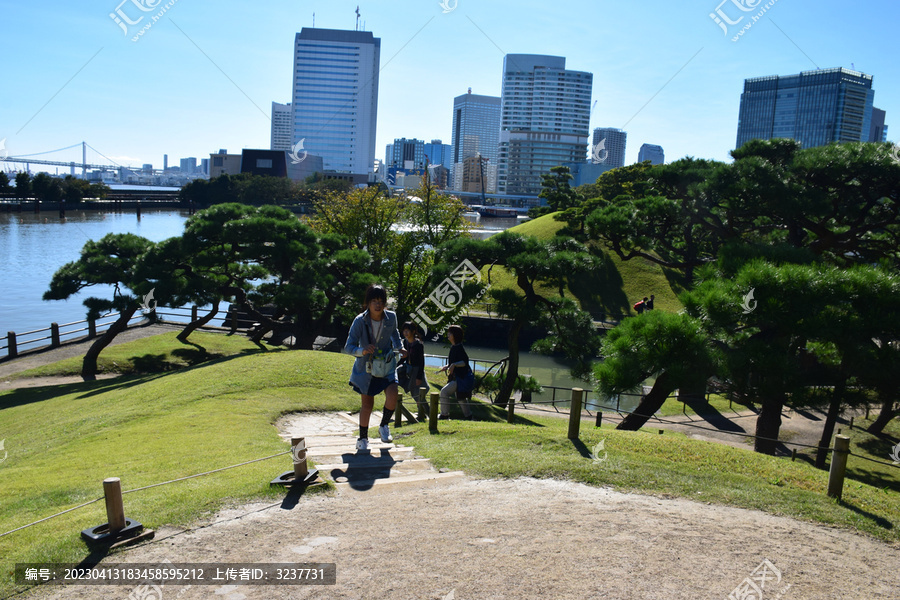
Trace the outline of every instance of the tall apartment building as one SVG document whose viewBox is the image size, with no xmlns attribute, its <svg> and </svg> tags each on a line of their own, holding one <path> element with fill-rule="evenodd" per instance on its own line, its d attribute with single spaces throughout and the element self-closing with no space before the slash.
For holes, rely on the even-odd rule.
<svg viewBox="0 0 900 600">
<path fill-rule="evenodd" d="M 886 111 L 873 107 L 872 115 L 872 119 L 868 141 L 871 142 L 887 142 L 887 131 L 888 127 L 885 123 L 886 119 Z"/>
<path fill-rule="evenodd" d="M 295 37 L 292 102 L 292 145 L 303 139 L 305 151 L 323 158 L 324 170 L 344 173 L 363 174 L 372 173 L 374 168 L 381 38 L 375 38 L 371 32 L 308 28 L 304 28 Z"/>
<path fill-rule="evenodd" d="M 872 87 L 873 76 L 841 67 L 803 72 L 795 75 L 759 77 L 745 80 L 740 106 L 737 140 L 737 148 L 752 139 L 790 138 L 800 142 L 805 149 L 835 142 L 855 142 L 868 141 L 871 132 L 874 92 Z"/>
<path fill-rule="evenodd" d="M 665 160 L 663 148 L 658 145 L 644 143 L 640 148 L 638 156 L 638 162 L 650 161 L 654 165 L 664 164 Z"/>
<path fill-rule="evenodd" d="M 271 118 L 270 150 L 285 150 L 290 151 L 292 148 L 292 114 L 291 103 L 283 104 L 272 101 Z"/>
<path fill-rule="evenodd" d="M 467 166 L 478 165 L 477 161 L 465 161 L 480 154 L 487 162 L 487 168 L 496 173 L 501 115 L 501 97 L 472 94 L 470 88 L 467 93 L 454 98 L 451 148 L 454 180 L 459 182 L 453 189 L 461 189 L 463 181 L 478 181 L 478 191 L 481 190 L 480 168 L 478 173 L 463 173 Z M 496 181 L 486 176 L 489 187 L 485 190 L 492 193 L 496 191 Z"/>
<path fill-rule="evenodd" d="M 627 133 L 623 130 L 615 128 L 596 128 L 593 133 L 590 162 L 597 164 L 607 165 L 611 168 L 619 168 L 625 166 L 625 157 L 627 138 Z"/>
<path fill-rule="evenodd" d="M 567 70 L 565 57 L 516 54 L 509 54 L 504 57 L 501 99 L 501 125 L 498 158 L 498 193 L 537 196 L 541 190 L 541 175 L 548 174 L 553 166 L 584 159 L 587 144 L 593 75 L 586 72 Z"/>
</svg>

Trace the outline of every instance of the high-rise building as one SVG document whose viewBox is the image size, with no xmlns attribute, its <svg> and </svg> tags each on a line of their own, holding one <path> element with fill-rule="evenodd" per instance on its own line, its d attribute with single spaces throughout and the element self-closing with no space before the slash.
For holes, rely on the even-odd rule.
<svg viewBox="0 0 900 600">
<path fill-rule="evenodd" d="M 509 54 L 504 57 L 501 99 L 501 124 L 498 157 L 498 193 L 537 196 L 541 190 L 541 175 L 549 174 L 551 167 L 584 159 L 587 144 L 593 75 L 586 72 L 567 70 L 565 57 L 516 54 Z"/>
<path fill-rule="evenodd" d="M 873 107 L 872 116 L 872 120 L 868 142 L 887 142 L 887 131 L 888 127 L 885 123 L 886 117 L 886 111 Z"/>
<path fill-rule="evenodd" d="M 658 145 L 644 143 L 639 150 L 638 161 L 640 163 L 646 161 L 650 161 L 652 165 L 664 164 L 665 160 L 663 148 Z"/>
<path fill-rule="evenodd" d="M 387 144 L 385 154 L 385 166 L 391 166 L 393 153 L 393 144 Z"/>
<path fill-rule="evenodd" d="M 208 157 L 200 159 L 201 165 L 200 170 L 202 175 L 209 177 L 209 161 Z"/>
<path fill-rule="evenodd" d="M 467 93 L 454 98 L 451 146 L 454 176 L 454 180 L 472 181 L 476 174 L 463 177 L 462 173 L 466 159 L 479 154 L 488 161 L 488 165 L 496 171 L 501 115 L 501 97 L 472 94 L 470 88 Z M 495 192 L 495 189 L 487 188 L 487 192 Z M 479 192 L 481 183 L 478 178 Z"/>
<path fill-rule="evenodd" d="M 596 128 L 593 133 L 590 161 L 595 164 L 601 164 L 610 166 L 610 168 L 619 168 L 625 166 L 625 157 L 627 137 L 627 133 L 623 130 L 615 128 Z"/>
<path fill-rule="evenodd" d="M 421 170 L 425 168 L 425 156 L 424 141 L 416 139 L 398 138 L 390 146 L 391 154 L 388 158 L 388 167 L 393 167 L 408 170 Z"/>
<path fill-rule="evenodd" d="M 196 171 L 197 167 L 197 159 L 193 157 L 186 158 L 180 159 L 180 169 L 181 173 L 186 174 L 192 174 Z"/>
<path fill-rule="evenodd" d="M 292 145 L 304 139 L 304 151 L 323 157 L 324 170 L 358 174 L 372 173 L 374 167 L 381 38 L 375 38 L 371 32 L 304 28 L 295 37 L 292 102 Z"/>
<path fill-rule="evenodd" d="M 443 144 L 441 139 L 437 139 L 423 145 L 424 154 L 427 159 L 429 165 L 443 165 L 448 171 L 453 167 L 452 152 L 452 146 L 448 144 Z"/>
<path fill-rule="evenodd" d="M 292 147 L 292 112 L 290 103 L 284 104 L 272 102 L 271 117 L 270 150 L 284 150 L 291 151 Z"/>
<path fill-rule="evenodd" d="M 736 147 L 754 139 L 790 138 L 800 142 L 805 149 L 835 142 L 855 142 L 868 141 L 871 131 L 874 91 L 872 87 L 873 76 L 843 68 L 833 68 L 802 72 L 796 75 L 759 77 L 745 80 L 740 106 Z"/>
</svg>

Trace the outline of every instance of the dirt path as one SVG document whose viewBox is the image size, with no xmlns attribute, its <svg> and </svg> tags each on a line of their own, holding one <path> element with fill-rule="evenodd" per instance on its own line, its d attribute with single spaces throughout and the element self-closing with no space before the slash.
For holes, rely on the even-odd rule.
<svg viewBox="0 0 900 600">
<path fill-rule="evenodd" d="M 345 492 L 333 497 L 314 495 L 280 505 L 250 505 L 218 514 L 213 523 L 188 531 L 160 531 L 154 541 L 113 557 L 116 562 L 280 563 L 291 562 L 336 563 L 337 585 L 324 587 L 239 585 L 167 586 L 157 595 L 140 595 L 133 586 L 72 586 L 41 589 L 29 598 L 82 600 L 140 598 L 144 600 L 202 599 L 257 600 L 317 598 L 443 600 L 653 599 L 725 599 L 767 559 L 778 570 L 766 584 L 764 597 L 791 600 L 860 599 L 893 599 L 900 597 L 900 550 L 858 535 L 748 510 L 713 506 L 681 499 L 660 499 L 551 480 L 518 479 L 509 481 L 469 480 L 438 488 L 403 488 L 380 493 Z"/>
</svg>

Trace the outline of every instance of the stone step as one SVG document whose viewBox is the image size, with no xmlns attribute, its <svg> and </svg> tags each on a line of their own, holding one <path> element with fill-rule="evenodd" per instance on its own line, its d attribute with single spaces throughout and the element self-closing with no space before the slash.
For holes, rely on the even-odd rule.
<svg viewBox="0 0 900 600">
<path fill-rule="evenodd" d="M 361 458 L 366 455 L 358 455 L 360 458 L 351 462 L 338 462 L 330 464 L 317 464 L 316 467 L 320 472 L 327 473 L 334 471 L 351 472 L 371 472 L 380 471 L 388 473 L 415 472 L 433 469 L 430 460 L 422 458 L 416 459 L 397 460 L 390 457 L 373 457 L 369 459 Z"/>
<path fill-rule="evenodd" d="M 461 471 L 451 471 L 442 473 L 435 471 L 429 471 L 420 473 L 396 477 L 392 476 L 388 478 L 364 479 L 337 482 L 336 486 L 339 491 L 351 493 L 356 492 L 375 493 L 391 491 L 400 486 L 414 486 L 419 487 L 450 484 L 455 483 L 465 478 L 465 474 Z"/>
<path fill-rule="evenodd" d="M 354 456 L 358 453 L 353 445 L 341 450 L 336 449 L 315 451 L 309 450 L 306 456 L 316 464 L 333 464 L 344 463 L 349 456 Z M 384 448 L 394 460 L 408 460 L 416 458 L 415 449 L 411 447 L 404 447 L 400 448 Z M 375 449 L 374 455 L 382 454 L 382 450 Z"/>
</svg>

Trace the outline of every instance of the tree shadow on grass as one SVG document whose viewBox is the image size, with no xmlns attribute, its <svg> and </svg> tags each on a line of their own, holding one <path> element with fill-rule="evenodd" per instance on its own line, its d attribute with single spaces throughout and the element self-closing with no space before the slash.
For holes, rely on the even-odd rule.
<svg viewBox="0 0 900 600">
<path fill-rule="evenodd" d="M 885 518 L 865 510 L 845 501 L 841 500 L 840 505 L 868 520 L 880 528 L 887 530 L 891 530 L 894 528 L 894 524 Z"/>
<path fill-rule="evenodd" d="M 745 429 L 720 412 L 714 407 L 705 401 L 693 400 L 685 402 L 687 407 L 692 409 L 695 413 L 712 426 L 721 431 L 744 433 L 748 433 Z"/>
<path fill-rule="evenodd" d="M 628 315 L 630 306 L 627 296 L 624 290 L 624 282 L 616 265 L 606 252 L 597 256 L 601 261 L 601 267 L 589 276 L 569 277 L 567 283 L 571 292 L 579 301 L 583 309 L 587 311 L 596 319 L 605 320 L 610 317 L 622 317 Z"/>
</svg>

